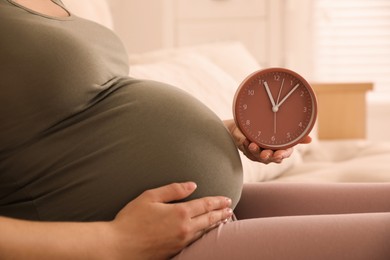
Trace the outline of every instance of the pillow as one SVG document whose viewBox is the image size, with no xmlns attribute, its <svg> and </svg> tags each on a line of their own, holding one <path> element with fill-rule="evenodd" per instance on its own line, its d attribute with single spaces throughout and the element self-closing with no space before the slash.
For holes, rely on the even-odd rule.
<svg viewBox="0 0 390 260">
<path fill-rule="evenodd" d="M 232 118 L 232 103 L 235 92 L 239 84 L 240 78 L 244 77 L 259 68 L 251 58 L 246 57 L 248 54 L 240 44 L 234 43 L 230 45 L 227 43 L 222 43 L 220 48 L 215 44 L 165 50 L 133 55 L 129 56 L 130 66 L 130 76 L 137 78 L 150 79 L 167 83 L 173 85 L 182 89 L 196 97 L 212 110 L 222 119 Z M 244 178 L 244 182 L 265 181 L 276 178 L 295 165 L 301 162 L 301 156 L 297 148 L 290 158 L 284 160 L 282 164 L 272 164 L 266 165 L 250 161 L 241 152 L 240 154 L 243 165 Z"/>
<path fill-rule="evenodd" d="M 239 83 L 250 74 L 255 71 L 260 69 L 260 66 L 255 59 L 241 42 L 231 41 L 233 42 L 218 42 L 207 44 L 170 49 L 159 50 L 140 54 L 134 54 L 130 56 L 130 64 L 148 63 L 173 58 L 188 53 L 193 53 L 200 54 L 231 76 L 237 83 Z"/>
<path fill-rule="evenodd" d="M 202 55 L 195 53 L 183 53 L 180 55 L 175 55 L 170 58 L 158 60 L 150 63 L 130 65 L 130 76 L 137 78 L 151 79 L 167 83 L 173 85 L 182 89 L 199 99 L 211 109 L 222 119 L 232 118 L 232 112 L 231 105 L 237 86 L 237 82 L 230 76 Z"/>
</svg>

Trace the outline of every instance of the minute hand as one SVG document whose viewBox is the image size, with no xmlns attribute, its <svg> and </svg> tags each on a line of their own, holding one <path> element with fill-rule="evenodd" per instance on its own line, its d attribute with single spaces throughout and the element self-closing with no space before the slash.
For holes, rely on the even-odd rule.
<svg viewBox="0 0 390 260">
<path fill-rule="evenodd" d="M 280 101 L 281 102 L 275 105 L 279 108 L 287 99 L 299 86 L 299 82 L 298 85 L 297 83 L 291 91 L 290 89 L 290 92 Z"/>
</svg>

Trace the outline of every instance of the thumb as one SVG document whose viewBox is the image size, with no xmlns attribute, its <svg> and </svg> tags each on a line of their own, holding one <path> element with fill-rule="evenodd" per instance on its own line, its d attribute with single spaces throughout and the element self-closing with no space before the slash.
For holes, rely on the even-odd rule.
<svg viewBox="0 0 390 260">
<path fill-rule="evenodd" d="M 195 191 L 197 187 L 196 183 L 192 182 L 186 182 L 184 183 L 174 183 L 150 190 L 150 193 L 148 193 L 152 195 L 151 201 L 152 199 L 154 202 L 158 202 L 165 203 L 183 199 L 187 197 Z"/>
</svg>

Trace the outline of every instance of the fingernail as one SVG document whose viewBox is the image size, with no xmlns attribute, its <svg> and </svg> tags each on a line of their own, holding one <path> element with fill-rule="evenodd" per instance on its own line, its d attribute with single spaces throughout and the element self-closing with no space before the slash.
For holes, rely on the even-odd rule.
<svg viewBox="0 0 390 260">
<path fill-rule="evenodd" d="M 232 200 L 230 198 L 226 198 L 226 200 L 228 204 L 229 207 L 232 203 Z"/>
<path fill-rule="evenodd" d="M 248 147 L 250 151 L 255 152 L 259 151 L 258 150 L 258 148 L 255 144 L 251 143 Z"/>
<path fill-rule="evenodd" d="M 191 191 L 196 189 L 197 187 L 196 183 L 192 182 L 185 182 L 187 183 L 183 183 L 183 184 L 185 188 L 185 189 L 190 190 L 191 190 Z"/>
<path fill-rule="evenodd" d="M 227 208 L 226 211 L 230 217 L 233 213 L 233 210 L 231 208 Z"/>
<path fill-rule="evenodd" d="M 281 161 L 285 158 L 283 156 L 279 156 L 274 159 L 277 161 Z"/>
</svg>

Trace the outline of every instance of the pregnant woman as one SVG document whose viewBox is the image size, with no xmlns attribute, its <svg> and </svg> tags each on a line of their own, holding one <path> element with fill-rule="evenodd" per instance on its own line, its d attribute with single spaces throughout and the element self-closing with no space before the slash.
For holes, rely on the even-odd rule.
<svg viewBox="0 0 390 260">
<path fill-rule="evenodd" d="M 232 120 L 223 122 L 203 104 L 181 90 L 162 83 L 129 78 L 126 53 L 121 42 L 110 30 L 71 14 L 59 0 L 0 0 L 0 90 L 0 259 L 165 259 L 173 257 L 180 259 L 241 259 L 245 258 L 284 259 L 341 259 L 346 252 L 355 259 L 386 259 L 390 253 L 387 243 L 390 236 L 390 186 L 384 185 L 331 186 L 272 184 L 242 184 L 242 169 L 237 147 L 251 159 L 261 163 L 280 162 L 291 155 L 292 149 L 277 151 L 263 150 L 245 139 Z M 337 194 L 338 200 L 329 200 L 328 193 Z M 234 208 L 239 220 L 231 220 Z M 296 216 L 318 214 L 323 216 Z M 310 142 L 308 137 L 301 142 Z"/>
</svg>

